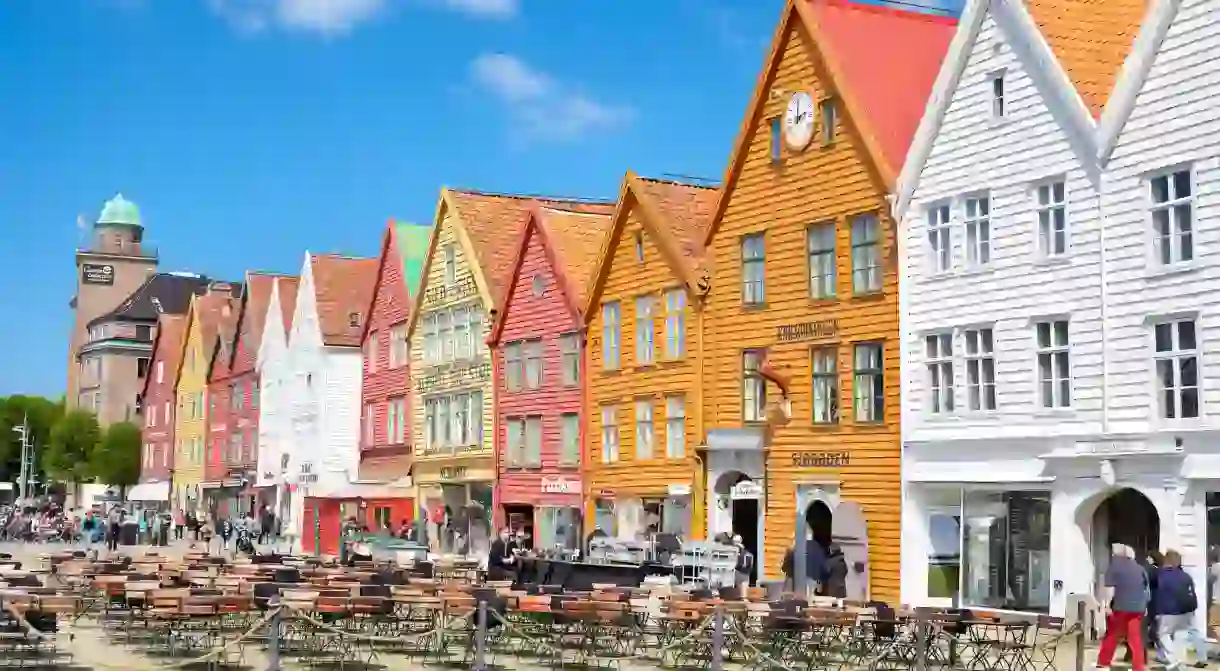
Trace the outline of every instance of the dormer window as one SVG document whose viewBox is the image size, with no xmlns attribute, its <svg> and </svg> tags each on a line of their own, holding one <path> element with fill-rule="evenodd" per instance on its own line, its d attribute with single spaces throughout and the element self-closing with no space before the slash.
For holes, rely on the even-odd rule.
<svg viewBox="0 0 1220 671">
<path fill-rule="evenodd" d="M 350 312 L 348 316 L 349 322 L 349 327 L 354 328 L 360 327 L 361 323 L 361 313 L 357 312 Z"/>
<path fill-rule="evenodd" d="M 642 231 L 635 231 L 634 238 L 635 254 L 637 262 L 643 263 L 644 259 L 644 248 Z"/>
<path fill-rule="evenodd" d="M 991 89 L 992 101 L 991 105 L 992 117 L 996 119 L 1001 119 L 1006 115 L 1005 92 L 1005 86 L 1004 73 L 1002 72 L 993 73 L 991 77 Z"/>
</svg>

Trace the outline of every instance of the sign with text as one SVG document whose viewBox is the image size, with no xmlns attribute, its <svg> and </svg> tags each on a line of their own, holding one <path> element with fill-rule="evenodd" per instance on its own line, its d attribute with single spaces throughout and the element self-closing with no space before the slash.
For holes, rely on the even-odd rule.
<svg viewBox="0 0 1220 671">
<path fill-rule="evenodd" d="M 838 336 L 838 329 L 837 320 L 830 320 L 809 322 L 797 324 L 790 324 L 777 326 L 776 339 L 780 342 L 791 342 L 817 339 L 832 338 Z"/>
<path fill-rule="evenodd" d="M 424 292 L 423 303 L 429 304 L 461 300 L 472 295 L 477 292 L 478 288 L 472 273 L 465 273 L 453 284 L 449 285 L 442 283 L 427 287 Z"/>
<path fill-rule="evenodd" d="M 453 467 L 442 467 L 440 470 L 440 480 L 447 480 L 451 481 L 456 480 L 465 480 L 467 473 L 467 468 L 464 466 L 455 466 Z"/>
<path fill-rule="evenodd" d="M 579 483 L 560 477 L 548 476 L 541 479 L 541 490 L 543 493 L 556 494 L 567 494 L 578 493 L 580 489 Z"/>
<path fill-rule="evenodd" d="M 733 486 L 730 492 L 730 498 L 733 500 L 757 500 L 762 498 L 763 494 L 763 489 L 760 484 L 749 480 L 739 482 Z"/>
<path fill-rule="evenodd" d="M 310 462 L 304 462 L 300 464 L 297 479 L 298 484 L 310 484 L 318 482 L 318 474 L 314 472 L 313 464 Z"/>
<path fill-rule="evenodd" d="M 81 281 L 83 284 L 102 285 L 112 285 L 114 281 L 114 266 L 110 264 L 92 264 L 86 263 L 81 266 Z"/>
<path fill-rule="evenodd" d="M 839 468 L 848 466 L 850 462 L 850 453 L 845 451 L 805 451 L 792 454 L 792 466 L 800 468 Z"/>
<path fill-rule="evenodd" d="M 454 368 L 425 375 L 416 380 L 415 386 L 417 392 L 425 394 L 457 387 L 475 385 L 484 383 L 491 379 L 491 364 L 486 362 L 469 365 L 461 368 Z"/>
</svg>

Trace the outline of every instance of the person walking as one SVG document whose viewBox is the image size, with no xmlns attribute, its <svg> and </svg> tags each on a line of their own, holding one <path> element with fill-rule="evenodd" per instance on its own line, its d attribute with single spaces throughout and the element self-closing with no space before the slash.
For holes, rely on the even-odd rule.
<svg viewBox="0 0 1220 671">
<path fill-rule="evenodd" d="M 1181 555 L 1175 550 L 1169 550 L 1164 556 L 1157 577 L 1158 587 L 1154 594 L 1153 612 L 1157 618 L 1160 649 L 1166 660 L 1166 668 L 1170 671 L 1176 671 L 1182 667 L 1186 644 L 1191 643 L 1195 644 L 1197 660 L 1194 666 L 1201 669 L 1207 666 L 1208 645 L 1194 625 L 1194 619 L 1199 603 L 1192 578 L 1181 568 Z"/>
<path fill-rule="evenodd" d="M 178 508 L 175 513 L 174 518 L 174 536 L 175 540 L 181 540 L 184 538 L 186 522 L 186 518 L 182 509 Z"/>
<path fill-rule="evenodd" d="M 836 543 L 832 542 L 827 546 L 826 581 L 823 587 L 822 595 L 842 599 L 847 598 L 847 584 L 848 566 L 842 548 Z"/>
<path fill-rule="evenodd" d="M 108 516 L 108 544 L 107 549 L 111 552 L 117 551 L 119 543 L 122 523 L 123 519 L 123 511 L 118 505 L 112 507 Z"/>
<path fill-rule="evenodd" d="M 735 586 L 742 595 L 749 587 L 753 579 L 754 563 L 755 560 L 753 555 L 745 546 L 741 536 L 734 534 L 731 540 L 732 545 L 737 548 L 737 556 L 735 568 Z"/>
<path fill-rule="evenodd" d="M 1125 545 L 1115 543 L 1112 547 L 1112 558 L 1104 576 L 1104 584 L 1110 594 L 1106 609 L 1107 623 L 1097 662 L 1097 669 L 1109 669 L 1120 640 L 1125 639 L 1131 648 L 1132 656 L 1132 668 L 1136 671 L 1144 671 L 1146 667 L 1142 632 L 1144 615 L 1148 606 L 1150 594 L 1147 573 L 1133 558 L 1134 552 Z"/>
<path fill-rule="evenodd" d="M 149 543 L 154 546 L 159 546 L 163 543 L 161 538 L 163 521 L 159 513 L 154 513 L 150 523 L 150 528 L 151 534 Z"/>
</svg>

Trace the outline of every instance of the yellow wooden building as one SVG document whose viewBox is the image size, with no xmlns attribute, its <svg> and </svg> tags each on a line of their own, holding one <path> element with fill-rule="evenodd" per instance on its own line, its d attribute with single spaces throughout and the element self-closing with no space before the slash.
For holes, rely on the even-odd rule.
<svg viewBox="0 0 1220 671">
<path fill-rule="evenodd" d="M 204 465 L 207 441 L 207 396 L 209 357 L 214 348 L 222 309 L 229 295 L 227 284 L 223 290 L 194 296 L 188 309 L 186 338 L 183 343 L 184 349 L 176 376 L 175 448 L 172 483 L 173 487 L 172 498 L 174 508 L 201 514 L 207 513 L 202 496 L 201 484 L 204 480 Z"/>
<path fill-rule="evenodd" d="M 954 29 L 950 19 L 830 0 L 789 1 L 740 131 L 706 243 L 714 274 L 705 307 L 705 431 L 710 533 L 735 532 L 760 553 L 761 578 L 778 579 L 784 552 L 793 546 L 798 526 L 825 547 L 832 541 L 842 546 L 850 564 L 849 596 L 896 599 L 899 593 L 900 493 L 899 331 L 895 236 L 886 197 L 894 183 Z M 767 419 L 790 414 L 787 424 L 767 428 Z"/>
<path fill-rule="evenodd" d="M 700 400 L 700 287 L 707 284 L 701 262 L 702 243 L 719 191 L 705 186 L 642 178 L 628 172 L 588 293 L 586 367 L 586 424 L 583 460 L 587 532 L 597 527 L 611 536 L 630 538 L 652 529 L 698 538 L 704 530 L 701 466 L 697 455 Z"/>
</svg>

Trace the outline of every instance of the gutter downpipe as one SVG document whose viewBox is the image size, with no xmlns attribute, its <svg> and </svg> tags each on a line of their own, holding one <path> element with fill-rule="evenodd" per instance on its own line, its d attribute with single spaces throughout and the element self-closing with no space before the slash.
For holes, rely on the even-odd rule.
<svg viewBox="0 0 1220 671">
<path fill-rule="evenodd" d="M 1108 274 L 1106 240 L 1107 219 L 1105 197 L 1105 174 L 1099 157 L 1097 164 L 1091 167 L 1096 170 L 1096 185 L 1098 204 L 1099 238 L 1099 263 L 1100 307 L 1102 351 L 1102 399 L 1103 403 L 1101 416 L 1102 422 L 1102 434 L 1108 437 L 1110 433 L 1109 411 L 1110 407 L 1110 381 L 1109 370 L 1110 366 L 1109 345 L 1108 296 Z"/>
</svg>

